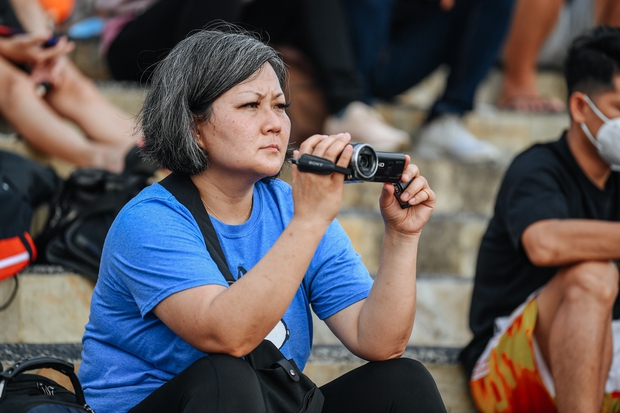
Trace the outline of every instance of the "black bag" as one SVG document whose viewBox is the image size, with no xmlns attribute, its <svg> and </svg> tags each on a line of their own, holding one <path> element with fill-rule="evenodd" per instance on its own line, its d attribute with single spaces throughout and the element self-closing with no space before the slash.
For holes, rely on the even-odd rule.
<svg viewBox="0 0 620 413">
<path fill-rule="evenodd" d="M 266 411 L 270 413 L 321 413 L 324 401 L 324 397 L 319 388 L 305 375 L 301 372 L 293 360 L 288 360 L 272 342 L 264 340 L 254 350 L 247 355 L 246 359 L 256 372 L 265 402 Z M 209 252 L 230 286 L 236 281 L 227 266 L 221 246 L 214 228 L 201 200 L 199 192 L 189 177 L 172 173 L 159 183 L 176 197 L 179 202 L 186 206 L 196 220 L 200 228 Z"/>
<path fill-rule="evenodd" d="M 102 169 L 90 168 L 80 168 L 73 172 L 66 181 L 52 204 L 49 219 L 43 231 L 35 240 L 39 254 L 38 263 L 56 264 L 70 269 L 93 280 L 97 280 L 101 255 L 106 235 L 113 221 L 124 205 L 148 185 L 150 173 L 113 173 Z"/>
<path fill-rule="evenodd" d="M 266 412 L 321 413 L 324 399 L 320 390 L 307 376 L 301 373 L 293 359 L 287 360 L 275 345 L 270 340 L 264 340 L 252 352 L 247 355 L 246 359 L 252 367 L 256 371 L 266 405 Z"/>
<path fill-rule="evenodd" d="M 60 186 L 61 180 L 51 168 L 17 154 L 0 150 L 0 281 L 16 275 L 36 259 L 37 251 L 29 232 L 34 211 L 38 207 L 49 201 Z M 0 312 L 8 307 L 15 296 L 17 289 L 17 278 L 13 278 L 15 285 L 14 289 L 6 303 L 0 304 Z"/>
<path fill-rule="evenodd" d="M 34 357 L 20 362 L 0 373 L 0 412 L 7 413 L 81 413 L 86 412 L 95 413 L 86 403 L 82 387 L 75 373 L 73 364 L 60 359 L 45 357 Z M 74 388 L 75 393 L 68 390 L 49 378 L 35 374 L 25 374 L 24 372 L 30 370 L 37 370 L 42 368 L 51 368 L 69 377 Z"/>
</svg>

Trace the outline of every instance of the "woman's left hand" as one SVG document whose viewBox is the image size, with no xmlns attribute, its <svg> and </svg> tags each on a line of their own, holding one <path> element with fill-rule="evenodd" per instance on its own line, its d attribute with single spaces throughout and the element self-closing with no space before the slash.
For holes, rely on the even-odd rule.
<svg viewBox="0 0 620 413">
<path fill-rule="evenodd" d="M 394 186 L 390 183 L 385 183 L 380 198 L 380 206 L 382 215 L 386 226 L 386 230 L 392 230 L 405 235 L 413 235 L 420 234 L 424 225 L 426 224 L 436 204 L 436 198 L 435 194 L 424 177 L 420 175 L 420 171 L 416 165 L 410 163 L 410 159 L 408 155 L 406 165 L 402 180 L 404 182 L 408 182 L 413 179 L 411 183 L 401 195 L 400 199 L 411 204 L 409 208 L 402 209 L 394 194 Z"/>
</svg>

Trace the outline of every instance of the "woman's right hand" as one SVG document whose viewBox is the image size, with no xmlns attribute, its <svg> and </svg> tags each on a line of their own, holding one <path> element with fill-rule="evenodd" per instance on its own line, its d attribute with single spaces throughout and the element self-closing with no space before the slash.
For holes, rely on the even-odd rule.
<svg viewBox="0 0 620 413">
<path fill-rule="evenodd" d="M 339 173 L 333 173 L 326 175 L 298 171 L 297 165 L 293 165 L 292 182 L 295 216 L 301 218 L 323 223 L 327 226 L 332 222 L 340 209 L 344 184 L 344 175 Z M 344 168 L 348 167 L 354 149 L 349 144 L 351 138 L 348 132 L 336 135 L 314 135 L 303 142 L 298 150 L 294 151 L 294 157 L 296 158 L 304 154 L 309 154 L 329 160 Z"/>
</svg>

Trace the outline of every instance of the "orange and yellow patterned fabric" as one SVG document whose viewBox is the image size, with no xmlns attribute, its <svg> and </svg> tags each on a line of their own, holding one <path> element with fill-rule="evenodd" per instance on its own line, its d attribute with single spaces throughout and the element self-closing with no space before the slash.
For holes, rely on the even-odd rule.
<svg viewBox="0 0 620 413">
<path fill-rule="evenodd" d="M 495 347 L 488 353 L 488 357 L 480 359 L 474 369 L 470 383 L 471 393 L 478 408 L 483 413 L 551 413 L 556 412 L 555 400 L 545 383 L 537 365 L 533 338 L 534 328 L 536 324 L 538 310 L 536 301 L 533 297 L 523 308 L 522 312 L 513 318 L 512 322 L 500 337 Z M 616 391 L 605 395 L 602 413 L 613 413 L 620 412 L 620 391 Z"/>
</svg>

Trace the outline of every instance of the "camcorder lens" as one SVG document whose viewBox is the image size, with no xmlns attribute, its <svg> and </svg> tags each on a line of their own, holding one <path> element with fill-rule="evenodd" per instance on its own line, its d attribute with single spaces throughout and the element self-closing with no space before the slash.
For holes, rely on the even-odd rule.
<svg viewBox="0 0 620 413">
<path fill-rule="evenodd" d="M 370 180 L 375 174 L 378 168 L 377 155 L 374 149 L 370 145 L 362 143 L 353 143 L 354 150 L 349 167 L 353 170 L 354 179 L 363 180 Z"/>
</svg>

